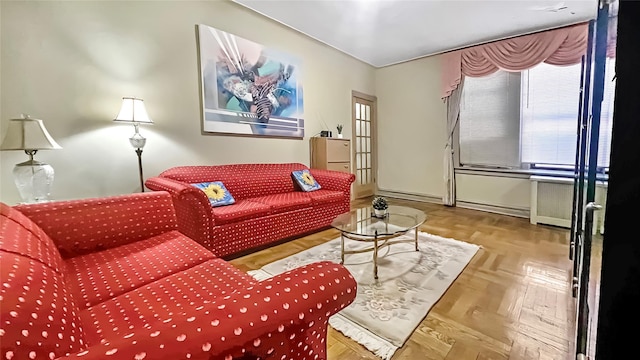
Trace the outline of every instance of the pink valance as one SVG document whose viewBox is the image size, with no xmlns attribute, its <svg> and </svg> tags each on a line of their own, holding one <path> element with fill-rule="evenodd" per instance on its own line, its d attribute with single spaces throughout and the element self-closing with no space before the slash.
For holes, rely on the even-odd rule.
<svg viewBox="0 0 640 360">
<path fill-rule="evenodd" d="M 585 23 L 562 28 L 493 42 L 447 53 L 442 56 L 443 61 L 442 98 L 447 98 L 460 82 L 462 75 L 473 77 L 480 77 L 489 75 L 500 69 L 507 71 L 519 72 L 533 67 L 543 62 L 555 65 L 571 65 L 581 62 L 582 56 L 586 53 L 588 34 L 588 24 Z"/>
</svg>

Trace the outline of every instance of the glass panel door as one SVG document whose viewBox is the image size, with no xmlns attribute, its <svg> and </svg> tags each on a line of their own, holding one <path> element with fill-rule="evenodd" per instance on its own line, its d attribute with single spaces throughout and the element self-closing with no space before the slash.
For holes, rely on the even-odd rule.
<svg viewBox="0 0 640 360">
<path fill-rule="evenodd" d="M 362 96 L 354 95 L 352 100 L 353 110 L 353 122 L 354 152 L 354 166 L 356 179 L 354 185 L 354 198 L 359 198 L 373 195 L 375 191 L 375 167 L 374 144 L 375 138 L 374 134 L 375 106 L 375 98 L 366 99 Z"/>
<path fill-rule="evenodd" d="M 603 207 L 596 203 L 596 179 L 598 172 L 598 150 L 604 91 L 605 67 L 607 59 L 607 39 L 610 5 L 602 2 L 598 11 L 597 19 L 589 24 L 589 36 L 587 53 L 583 63 L 582 85 L 579 122 L 577 136 L 575 173 L 570 255 L 573 262 L 572 280 L 573 294 L 576 299 L 576 323 L 575 358 L 582 359 L 594 356 L 595 345 L 591 340 L 595 338 L 594 334 L 597 306 L 598 286 L 594 286 L 593 280 L 598 276 L 593 271 L 593 255 L 599 258 L 599 253 L 594 253 L 593 240 L 594 213 Z"/>
</svg>

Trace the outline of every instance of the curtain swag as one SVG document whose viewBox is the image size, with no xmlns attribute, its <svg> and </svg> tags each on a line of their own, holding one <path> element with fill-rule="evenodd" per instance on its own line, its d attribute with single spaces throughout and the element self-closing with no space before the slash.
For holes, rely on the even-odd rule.
<svg viewBox="0 0 640 360">
<path fill-rule="evenodd" d="M 581 62 L 582 57 L 586 52 L 588 33 L 588 23 L 582 23 L 577 25 L 493 42 L 443 54 L 443 73 L 441 98 L 445 99 L 450 96 L 460 83 L 462 75 L 473 77 L 480 77 L 489 75 L 501 69 L 507 71 L 517 72 L 529 69 L 543 62 L 554 65 L 573 65 Z"/>
</svg>

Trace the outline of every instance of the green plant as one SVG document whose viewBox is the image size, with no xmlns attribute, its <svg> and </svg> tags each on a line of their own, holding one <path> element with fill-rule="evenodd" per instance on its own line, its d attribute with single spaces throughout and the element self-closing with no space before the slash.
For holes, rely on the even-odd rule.
<svg viewBox="0 0 640 360">
<path fill-rule="evenodd" d="M 342 132 L 343 126 L 342 124 L 338 124 L 336 128 L 337 128 L 338 132 L 338 134 L 341 134 Z"/>
<path fill-rule="evenodd" d="M 388 209 L 388 205 L 387 201 L 384 197 L 378 196 L 372 200 L 372 207 L 377 210 L 384 210 Z"/>
</svg>

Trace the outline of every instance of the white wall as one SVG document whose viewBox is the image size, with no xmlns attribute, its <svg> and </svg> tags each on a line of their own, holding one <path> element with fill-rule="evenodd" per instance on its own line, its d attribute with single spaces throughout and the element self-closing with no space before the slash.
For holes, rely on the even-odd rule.
<svg viewBox="0 0 640 360">
<path fill-rule="evenodd" d="M 444 189 L 443 180 L 443 155 L 446 136 L 446 106 L 440 98 L 440 86 L 441 80 L 440 63 L 441 57 L 433 56 L 375 70 L 375 75 L 378 104 L 378 187 L 383 190 L 438 197 L 442 197 Z"/>
<path fill-rule="evenodd" d="M 486 175 L 456 174 L 456 183 L 457 201 L 484 205 L 488 205 L 502 208 L 526 211 L 530 209 L 530 193 L 531 183 L 529 179 Z"/>
<path fill-rule="evenodd" d="M 112 122 L 119 109 L 123 95 L 143 98 L 154 125 L 141 128 L 141 132 L 148 140 L 143 155 L 145 177 L 150 177 L 171 166 L 193 164 L 219 164 L 245 162 L 294 162 L 309 163 L 309 137 L 325 129 L 324 122 L 333 132 L 337 123 L 349 123 L 351 116 L 351 90 L 375 95 L 374 68 L 229 1 L 220 1 L 114 1 L 0 2 L 1 26 L 0 87 L 1 91 L 0 128 L 3 137 L 9 120 L 25 113 L 44 120 L 49 132 L 64 149 L 38 152 L 36 158 L 51 164 L 57 172 L 51 197 L 65 199 L 139 192 L 136 154 L 128 142 L 134 126 Z M 305 140 L 201 135 L 196 36 L 196 26 L 199 22 L 298 56 L 302 61 L 304 90 Z M 0 152 L 0 201 L 13 204 L 20 200 L 11 173 L 14 164 L 26 160 L 26 155 L 17 151 Z M 350 138 L 350 127 L 345 127 L 345 137 Z"/>
</svg>

